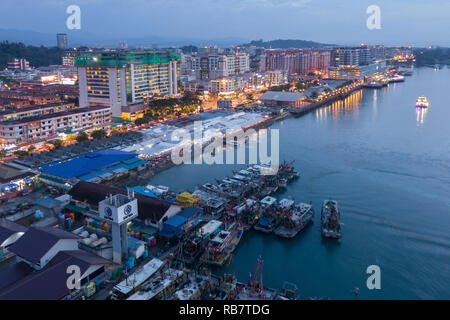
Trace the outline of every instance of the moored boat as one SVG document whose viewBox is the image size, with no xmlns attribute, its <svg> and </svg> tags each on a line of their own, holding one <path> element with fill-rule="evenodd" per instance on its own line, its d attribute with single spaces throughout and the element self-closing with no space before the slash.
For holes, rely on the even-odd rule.
<svg viewBox="0 0 450 320">
<path fill-rule="evenodd" d="M 337 201 L 329 199 L 331 200 L 325 200 L 322 206 L 321 219 L 321 224 L 322 236 L 326 238 L 341 239 L 340 213 L 338 207 Z"/>
<path fill-rule="evenodd" d="M 281 237 L 288 238 L 292 238 L 294 237 L 311 223 L 314 216 L 314 210 L 311 204 L 302 203 L 295 205 L 294 209 L 291 209 L 288 213 L 284 215 L 280 226 L 274 230 L 274 234 Z"/>
<path fill-rule="evenodd" d="M 206 246 L 205 252 L 201 258 L 202 262 L 209 264 L 221 266 L 225 263 L 235 249 L 239 243 L 242 237 L 244 230 L 243 225 L 239 222 L 233 222 L 226 230 L 222 230 L 213 238 L 209 242 Z"/>
</svg>

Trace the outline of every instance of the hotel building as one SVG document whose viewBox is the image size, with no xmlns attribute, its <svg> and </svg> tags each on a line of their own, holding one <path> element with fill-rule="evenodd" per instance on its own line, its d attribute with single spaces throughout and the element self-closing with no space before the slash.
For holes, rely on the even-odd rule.
<svg viewBox="0 0 450 320">
<path fill-rule="evenodd" d="M 176 95 L 178 91 L 177 82 L 179 71 L 179 55 L 166 50 L 120 51 L 93 53 L 88 53 L 83 56 L 78 56 L 75 62 L 78 70 L 79 88 L 79 99 L 80 107 L 85 107 L 91 105 L 98 105 L 111 106 L 112 117 L 121 117 L 122 107 L 132 104 L 144 102 L 145 99 L 170 95 Z"/>
</svg>

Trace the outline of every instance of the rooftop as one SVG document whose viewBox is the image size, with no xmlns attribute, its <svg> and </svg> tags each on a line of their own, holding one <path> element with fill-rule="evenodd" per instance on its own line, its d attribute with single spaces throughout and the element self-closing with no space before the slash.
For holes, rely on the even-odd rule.
<svg viewBox="0 0 450 320">
<path fill-rule="evenodd" d="M 16 223 L 4 218 L 0 218 L 0 245 L 12 235 L 19 232 L 23 232 L 28 231 L 26 227 Z"/>
<path fill-rule="evenodd" d="M 128 64 L 139 64 L 137 65 L 167 63 L 172 60 L 180 60 L 180 55 L 167 50 L 117 50 L 113 51 L 92 53 L 85 52 L 82 56 L 78 56 L 75 62 L 75 66 L 96 66 L 123 67 Z"/>
<path fill-rule="evenodd" d="M 261 100 L 273 100 L 287 102 L 296 102 L 301 99 L 305 97 L 304 93 L 285 92 L 273 91 L 267 91 L 258 99 Z"/>
<path fill-rule="evenodd" d="M 74 200 L 81 201 L 85 201 L 92 206 L 97 206 L 100 201 L 104 200 L 107 195 L 123 194 L 126 195 L 127 191 L 105 185 L 82 181 L 74 186 L 68 193 Z M 135 197 L 138 201 L 138 216 L 140 220 L 150 219 L 154 221 L 160 220 L 172 205 L 168 202 L 161 200 L 144 196 L 139 194 L 135 194 Z"/>
<path fill-rule="evenodd" d="M 134 158 L 138 155 L 137 154 L 113 149 L 107 149 L 101 151 L 88 153 L 79 157 L 71 159 L 70 160 L 41 168 L 40 171 L 47 174 L 68 179 L 86 174 L 92 171 L 124 161 Z"/>
<path fill-rule="evenodd" d="M 64 111 L 48 114 L 31 117 L 26 118 L 17 120 L 12 120 L 4 121 L 0 122 L 0 125 L 14 125 L 36 121 L 38 121 L 60 117 L 86 112 L 98 111 L 101 110 L 108 109 L 111 107 L 105 106 L 90 106 L 88 107 L 72 109 Z"/>
<path fill-rule="evenodd" d="M 43 256 L 60 240 L 65 239 L 80 239 L 80 237 L 74 234 L 58 228 L 50 227 L 30 227 L 21 238 L 20 238 L 8 249 L 12 252 L 26 260 L 36 263 L 38 263 Z"/>
<path fill-rule="evenodd" d="M 0 164 L 0 183 L 7 183 L 11 181 L 21 179 L 35 174 L 22 170 L 19 169 L 6 164 Z"/>
<path fill-rule="evenodd" d="M 112 262 L 101 257 L 85 251 L 78 250 L 72 251 L 60 251 L 50 262 L 45 268 L 39 271 L 33 271 L 23 263 L 16 264 L 11 268 L 0 273 L 0 284 L 5 279 L 9 280 L 7 284 L 0 287 L 0 300 L 55 300 L 60 299 L 69 294 L 70 290 L 67 286 L 67 268 L 72 265 L 76 265 L 80 267 L 81 275 L 83 275 L 91 266 L 100 265 L 112 264 Z M 10 281 L 12 277 L 15 281 Z"/>
</svg>

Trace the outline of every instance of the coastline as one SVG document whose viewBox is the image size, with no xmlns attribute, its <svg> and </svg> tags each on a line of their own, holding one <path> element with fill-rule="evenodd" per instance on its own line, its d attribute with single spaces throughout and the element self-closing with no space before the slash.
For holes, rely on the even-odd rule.
<svg viewBox="0 0 450 320">
<path fill-rule="evenodd" d="M 308 104 L 300 108 L 291 108 L 287 111 L 279 115 L 271 117 L 265 121 L 247 127 L 244 129 L 253 129 L 257 130 L 269 127 L 275 123 L 292 117 L 299 118 L 327 104 L 335 101 L 342 100 L 356 91 L 364 89 L 362 84 L 361 84 L 344 93 L 341 93 L 315 103 Z M 132 175 L 111 184 L 117 187 L 124 188 L 137 185 L 142 185 L 142 182 L 147 183 L 148 180 L 162 172 L 176 166 L 172 161 L 168 161 L 166 164 L 155 167 L 148 167 L 133 175 Z"/>
</svg>

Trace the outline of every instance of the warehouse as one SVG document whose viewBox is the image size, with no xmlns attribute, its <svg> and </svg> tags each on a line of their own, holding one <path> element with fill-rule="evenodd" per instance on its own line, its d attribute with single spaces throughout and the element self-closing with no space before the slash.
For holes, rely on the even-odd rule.
<svg viewBox="0 0 450 320">
<path fill-rule="evenodd" d="M 113 149 L 107 149 L 101 151 L 88 153 L 84 155 L 62 162 L 43 167 L 38 170 L 42 173 L 38 178 L 45 183 L 63 188 L 68 189 L 79 181 L 99 182 L 106 181 L 118 176 L 125 174 L 132 169 L 140 170 L 146 166 L 146 161 L 137 158 L 137 154 Z"/>
<path fill-rule="evenodd" d="M 272 91 L 266 91 L 259 99 L 261 102 L 268 105 L 285 106 L 297 107 L 305 103 L 307 96 L 303 93 L 286 92 Z"/>
</svg>

